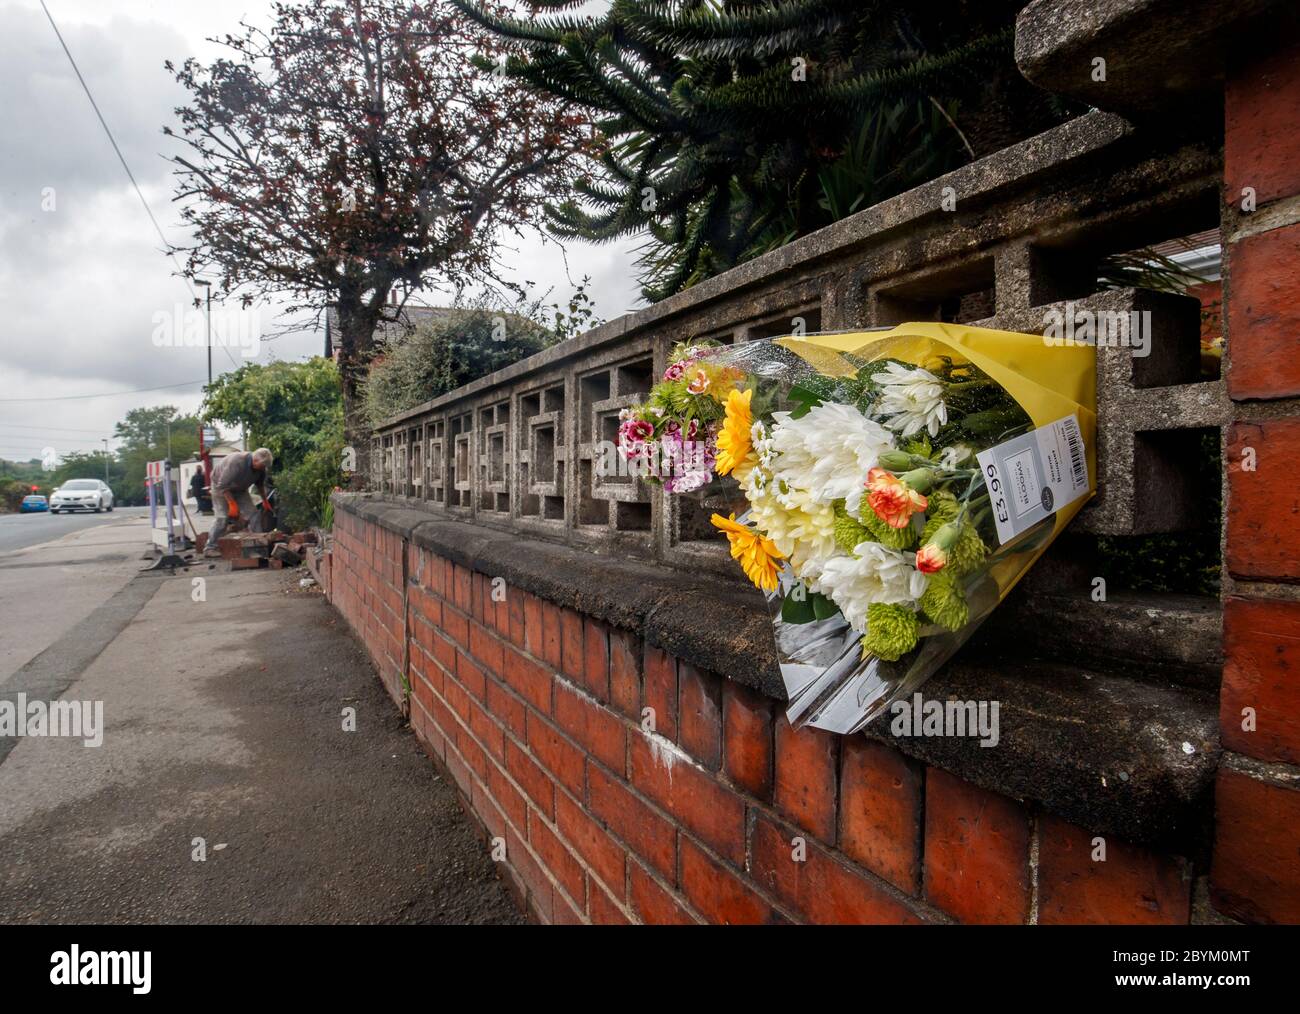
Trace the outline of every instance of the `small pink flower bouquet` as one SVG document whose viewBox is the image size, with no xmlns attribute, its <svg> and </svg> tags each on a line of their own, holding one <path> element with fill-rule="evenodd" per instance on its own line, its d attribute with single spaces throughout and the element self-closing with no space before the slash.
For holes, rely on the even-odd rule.
<svg viewBox="0 0 1300 1014">
<path fill-rule="evenodd" d="M 724 414 L 723 400 L 743 374 L 714 360 L 720 346 L 705 343 L 679 346 L 673 350 L 662 378 L 644 404 L 621 412 L 617 452 L 641 478 L 661 483 L 667 493 L 686 493 L 702 489 L 715 479 L 717 438 Z"/>
</svg>

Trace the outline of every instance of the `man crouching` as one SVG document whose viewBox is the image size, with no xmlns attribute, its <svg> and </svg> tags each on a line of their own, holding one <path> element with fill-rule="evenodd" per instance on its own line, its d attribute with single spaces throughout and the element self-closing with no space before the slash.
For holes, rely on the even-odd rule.
<svg viewBox="0 0 1300 1014">
<path fill-rule="evenodd" d="M 228 455 L 218 464 L 213 474 L 212 491 L 215 519 L 204 554 L 208 559 L 221 557 L 218 542 L 232 524 L 237 528 L 253 519 L 256 510 L 249 495 L 249 489 L 255 485 L 264 503 L 268 495 L 266 483 L 273 460 L 273 454 L 266 448 L 259 448 L 252 452 L 241 452 Z"/>
</svg>

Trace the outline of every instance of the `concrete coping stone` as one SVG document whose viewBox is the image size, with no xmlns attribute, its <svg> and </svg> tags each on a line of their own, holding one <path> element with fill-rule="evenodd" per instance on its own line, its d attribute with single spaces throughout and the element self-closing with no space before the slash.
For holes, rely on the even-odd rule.
<svg viewBox="0 0 1300 1014">
<path fill-rule="evenodd" d="M 974 649 L 946 666 L 922 687 L 924 700 L 998 702 L 998 746 L 982 747 L 977 737 L 898 736 L 891 730 L 892 716 L 884 715 L 869 726 L 865 734 L 982 787 L 1033 803 L 1088 829 L 1191 856 L 1208 849 L 1206 815 L 1221 752 L 1214 692 L 1106 668 L 983 654 Z M 786 698 L 777 667 L 766 607 L 759 593 L 736 583 L 639 561 L 598 554 L 442 516 L 376 493 L 339 493 L 335 506 L 470 570 L 505 579 L 509 585 L 633 633 L 651 645 L 783 703 Z"/>
</svg>

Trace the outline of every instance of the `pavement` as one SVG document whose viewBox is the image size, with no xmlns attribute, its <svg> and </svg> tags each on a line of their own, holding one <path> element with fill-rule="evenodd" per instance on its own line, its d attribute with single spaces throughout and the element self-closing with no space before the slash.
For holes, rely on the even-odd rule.
<svg viewBox="0 0 1300 1014">
<path fill-rule="evenodd" d="M 0 699 L 103 702 L 103 744 L 50 736 L 0 740 L 0 922 L 323 923 L 513 923 L 523 921 L 449 787 L 436 773 L 383 690 L 365 654 L 317 590 L 299 588 L 300 571 L 227 571 L 225 563 L 203 563 L 175 576 L 137 573 L 148 536 L 144 521 L 106 522 L 54 542 L 0 557 Z M 40 602 L 58 619 L 38 619 Z M 10 608 L 21 612 L 20 624 L 9 623 Z"/>
<path fill-rule="evenodd" d="M 149 545 L 146 509 L 120 509 L 109 514 L 46 515 L 0 515 L 1 544 L 16 550 L 0 554 L 0 691 L 12 674 L 120 591 L 145 564 L 140 558 Z"/>
</svg>

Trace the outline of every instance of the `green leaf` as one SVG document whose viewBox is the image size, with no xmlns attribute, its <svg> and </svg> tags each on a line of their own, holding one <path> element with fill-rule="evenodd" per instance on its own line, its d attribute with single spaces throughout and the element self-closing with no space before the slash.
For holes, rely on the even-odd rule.
<svg viewBox="0 0 1300 1014">
<path fill-rule="evenodd" d="M 813 602 L 813 598 L 802 585 L 797 585 L 783 599 L 781 610 L 781 617 L 784 622 L 792 624 L 802 624 L 811 622 L 817 619 Z"/>
<path fill-rule="evenodd" d="M 819 593 L 811 593 L 801 584 L 792 589 L 782 601 L 781 616 L 783 621 L 792 624 L 801 624 L 828 619 L 838 614 L 839 609 L 832 600 Z"/>
<path fill-rule="evenodd" d="M 837 615 L 840 611 L 837 605 L 827 597 L 819 593 L 813 593 L 811 598 L 814 615 L 816 620 L 825 620 Z"/>
<path fill-rule="evenodd" d="M 798 384 L 790 388 L 788 394 L 790 399 L 796 403 L 796 407 L 790 413 L 790 418 L 795 419 L 803 418 L 812 408 L 821 405 L 821 397 L 818 393 Z"/>
</svg>

